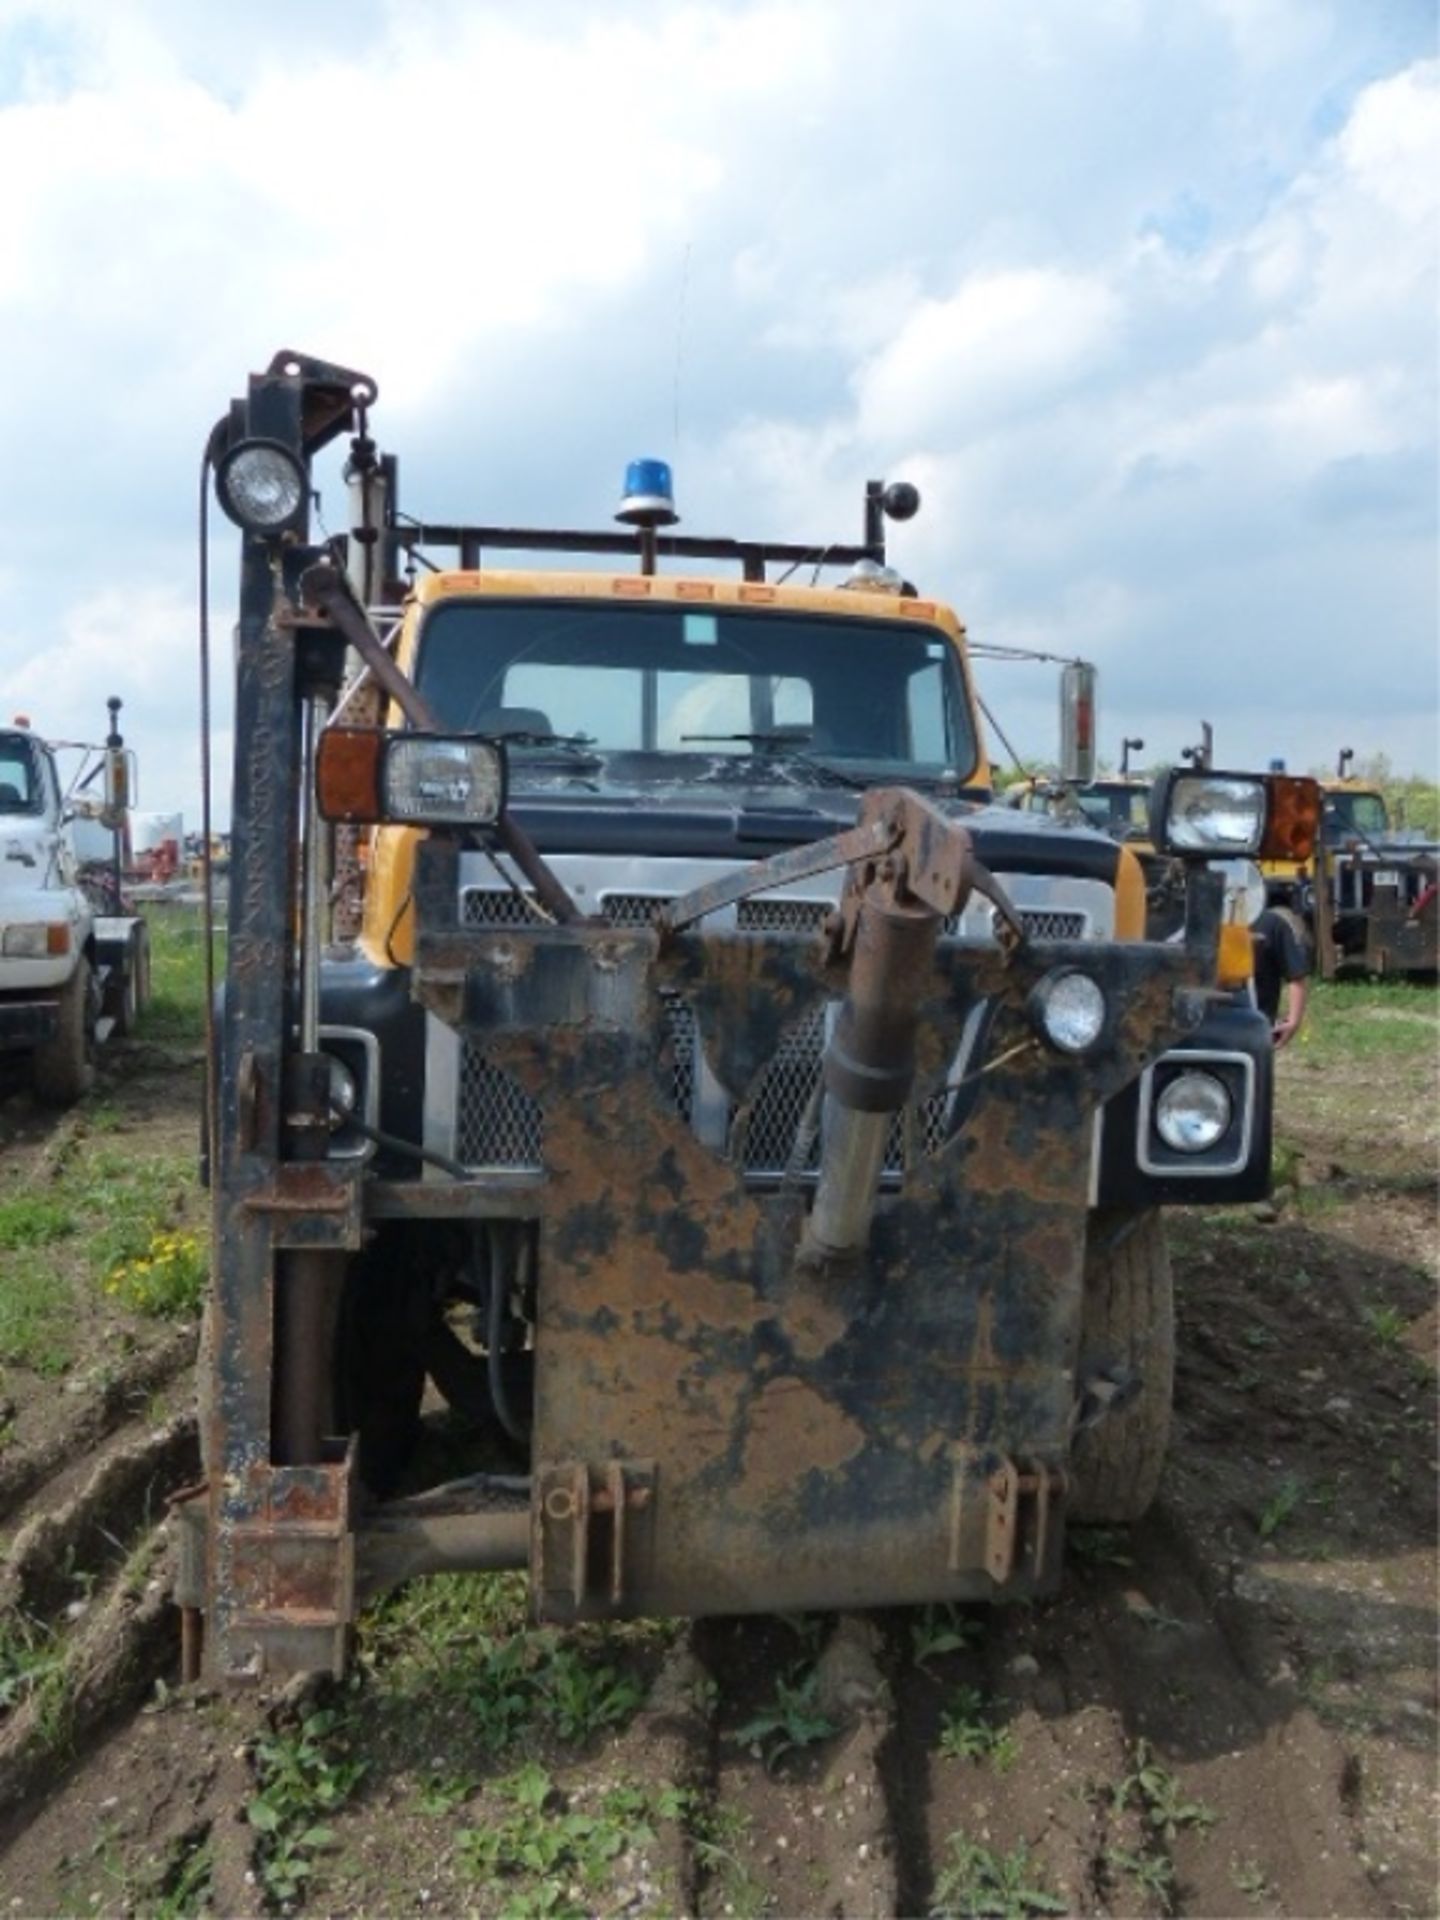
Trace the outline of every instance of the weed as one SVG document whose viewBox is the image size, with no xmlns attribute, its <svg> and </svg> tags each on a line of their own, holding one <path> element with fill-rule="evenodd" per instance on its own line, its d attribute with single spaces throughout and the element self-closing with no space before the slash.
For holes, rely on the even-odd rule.
<svg viewBox="0 0 1440 1920">
<path fill-rule="evenodd" d="M 532 1762 L 500 1784 L 499 1791 L 511 1809 L 501 1817 L 463 1831 L 455 1844 L 459 1865 L 500 1893 L 499 1920 L 580 1920 L 597 1909 L 593 1895 L 605 1885 L 615 1863 L 634 1848 L 654 1841 L 653 1805 L 643 1789 L 622 1785 L 606 1791 L 594 1812 L 562 1800 L 545 1769 Z"/>
<path fill-rule="evenodd" d="M 365 1771 L 365 1762 L 345 1757 L 345 1721 L 336 1710 L 322 1709 L 307 1714 L 298 1727 L 260 1740 L 253 1753 L 259 1788 L 246 1807 L 246 1818 L 257 1835 L 257 1861 L 262 1885 L 273 1900 L 283 1903 L 296 1899 L 314 1870 L 314 1856 L 333 1844 L 333 1833 L 323 1820 L 346 1803 Z"/>
<path fill-rule="evenodd" d="M 582 1743 L 604 1728 L 616 1726 L 629 1719 L 643 1698 L 643 1688 L 634 1677 L 606 1664 L 588 1664 L 574 1646 L 556 1644 L 538 1676 L 537 1689 L 542 1712 L 563 1740 Z"/>
<path fill-rule="evenodd" d="M 476 1790 L 478 1783 L 472 1776 L 431 1774 L 423 1783 L 418 1801 L 419 1812 L 428 1815 L 446 1815 L 469 1799 Z"/>
<path fill-rule="evenodd" d="M 930 1661 L 944 1654 L 961 1650 L 983 1637 L 983 1627 L 974 1618 L 964 1615 L 955 1603 L 939 1603 L 922 1608 L 918 1619 L 911 1619 L 910 1630 L 912 1659 L 916 1666 L 933 1677 Z"/>
<path fill-rule="evenodd" d="M 5 1714 L 51 1679 L 63 1665 L 63 1650 L 52 1629 L 15 1608 L 9 1608 L 0 1619 L 0 1715 Z"/>
<path fill-rule="evenodd" d="M 1260 1514 L 1257 1524 L 1260 1536 L 1264 1539 L 1273 1538 L 1282 1526 L 1290 1519 L 1301 1499 L 1302 1489 L 1300 1482 L 1293 1476 L 1287 1476 Z"/>
<path fill-rule="evenodd" d="M 767 1771 L 773 1772 L 784 1755 L 831 1737 L 838 1731 L 837 1724 L 820 1710 L 817 1703 L 818 1675 L 813 1669 L 800 1679 L 790 1681 L 778 1677 L 773 1701 L 734 1732 L 733 1739 L 764 1759 Z"/>
<path fill-rule="evenodd" d="M 130 1310 L 152 1317 L 189 1317 L 198 1313 L 208 1268 L 196 1234 L 170 1231 L 153 1233 L 146 1254 L 115 1263 L 104 1282 L 104 1292 Z"/>
<path fill-rule="evenodd" d="M 805 1655 L 812 1658 L 818 1653 L 830 1621 L 830 1617 L 820 1613 L 786 1612 L 776 1616 L 799 1640 Z"/>
<path fill-rule="evenodd" d="M 1120 1529 L 1101 1526 L 1079 1526 L 1070 1528 L 1066 1537 L 1067 1546 L 1078 1560 L 1093 1565 L 1129 1567 L 1134 1565 L 1133 1555 L 1128 1551 L 1128 1535 Z"/>
<path fill-rule="evenodd" d="M 990 1716 L 991 1706 L 977 1688 L 961 1687 L 954 1695 L 950 1706 L 942 1715 L 938 1749 L 944 1757 L 977 1762 L 989 1762 L 1001 1773 L 1008 1771 L 1018 1756 L 1018 1746 L 1012 1729 L 1007 1726 L 997 1726 Z"/>
<path fill-rule="evenodd" d="M 1069 1904 L 1046 1887 L 1032 1869 L 1029 1848 L 1022 1842 L 1009 1854 L 999 1855 L 955 1833 L 948 1842 L 950 1859 L 937 1875 L 931 1911 L 932 1920 L 1028 1920 L 1028 1916 L 1067 1913 Z"/>
<path fill-rule="evenodd" d="M 1232 1881 L 1237 1890 L 1258 1905 L 1270 1898 L 1271 1890 L 1265 1872 L 1254 1862 L 1238 1862 L 1232 1870 Z"/>
<path fill-rule="evenodd" d="M 213 1861 L 208 1827 L 202 1825 L 176 1838 L 146 1875 L 137 1881 L 127 1877 L 123 1891 L 125 1911 L 147 1920 L 190 1920 L 210 1907 L 213 1895 Z"/>
<path fill-rule="evenodd" d="M 1148 1742 L 1142 1739 L 1136 1742 L 1134 1767 L 1114 1789 L 1112 1800 L 1114 1810 L 1119 1811 L 1132 1803 L 1136 1803 L 1151 1830 L 1166 1841 L 1173 1841 L 1182 1828 L 1213 1826 L 1218 1817 L 1214 1811 L 1203 1803 L 1186 1799 L 1178 1779 L 1157 1760 Z"/>
<path fill-rule="evenodd" d="M 1104 1854 L 1104 1863 L 1113 1879 L 1123 1875 L 1148 1894 L 1167 1912 L 1171 1909 L 1176 1891 L 1175 1869 L 1165 1854 L 1143 1854 L 1113 1847 Z"/>
<path fill-rule="evenodd" d="M 1245 1345 L 1253 1351 L 1273 1349 L 1277 1344 L 1277 1337 L 1269 1328 L 1259 1325 L 1253 1325 L 1245 1329 L 1241 1337 Z"/>
<path fill-rule="evenodd" d="M 1383 1346 L 1397 1346 L 1403 1342 L 1408 1329 L 1409 1322 L 1403 1312 L 1393 1305 L 1382 1303 L 1369 1303 L 1364 1310 L 1364 1318 L 1371 1331 Z"/>
<path fill-rule="evenodd" d="M 737 1809 L 703 1803 L 693 1794 L 672 1790 L 677 1796 L 695 1862 L 719 1894 L 719 1909 L 736 1920 L 755 1920 L 768 1909 L 768 1894 L 741 1857 L 740 1849 L 746 1844 L 750 1831 L 750 1819 Z"/>
<path fill-rule="evenodd" d="M 76 1224 L 74 1213 L 63 1200 L 51 1197 L 22 1194 L 0 1203 L 0 1250 L 10 1251 L 42 1247 L 73 1234 Z"/>
</svg>

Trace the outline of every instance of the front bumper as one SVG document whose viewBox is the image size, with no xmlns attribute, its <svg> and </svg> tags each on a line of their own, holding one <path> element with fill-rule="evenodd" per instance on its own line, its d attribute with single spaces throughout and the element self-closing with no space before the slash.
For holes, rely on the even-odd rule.
<svg viewBox="0 0 1440 1920">
<path fill-rule="evenodd" d="M 57 1031 L 58 1019 L 58 1003 L 52 1000 L 0 1000 L 0 1051 L 16 1051 L 29 1050 L 52 1039 Z"/>
</svg>

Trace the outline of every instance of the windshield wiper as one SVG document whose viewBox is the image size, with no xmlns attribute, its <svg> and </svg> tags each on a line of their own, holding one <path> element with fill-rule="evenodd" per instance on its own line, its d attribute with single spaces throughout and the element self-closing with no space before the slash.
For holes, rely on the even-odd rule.
<svg viewBox="0 0 1440 1920">
<path fill-rule="evenodd" d="M 740 732 L 720 734 L 687 734 L 680 737 L 682 743 L 742 743 L 760 746 L 761 752 L 748 758 L 787 768 L 794 767 L 811 773 L 832 785 L 855 791 L 864 791 L 872 783 L 859 779 L 808 753 L 799 742 L 804 737 L 792 731 L 783 730 L 770 732 Z"/>
<path fill-rule="evenodd" d="M 574 762 L 594 769 L 604 765 L 603 756 L 585 750 L 595 745 L 594 737 L 582 734 L 567 735 L 531 730 L 515 730 L 497 736 L 504 745 L 537 748 L 563 748 Z"/>
</svg>

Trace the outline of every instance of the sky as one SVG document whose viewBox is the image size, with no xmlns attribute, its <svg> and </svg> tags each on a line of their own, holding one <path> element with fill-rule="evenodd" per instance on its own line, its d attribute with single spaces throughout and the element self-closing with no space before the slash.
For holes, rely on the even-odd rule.
<svg viewBox="0 0 1440 1920">
<path fill-rule="evenodd" d="M 892 558 L 926 595 L 952 603 L 976 640 L 1084 656 L 1099 665 L 1102 753 L 1139 734 L 1147 761 L 1171 760 L 1211 721 L 1221 764 L 1321 766 L 1344 745 L 1434 777 L 1437 749 L 1437 295 L 1440 291 L 1440 67 L 1430 0 L 769 0 L 641 5 L 622 0 L 249 0 L 0 0 L 0 719 L 22 710 L 49 737 L 99 737 L 112 692 L 140 761 L 140 806 L 198 817 L 197 488 L 207 429 L 278 348 L 300 349 L 368 372 L 381 389 L 371 430 L 400 460 L 402 506 L 427 520 L 608 525 L 630 457 L 671 459 L 685 531 L 813 542 L 858 538 L 865 480 L 907 478 L 922 489 L 921 514 L 892 533 Z M 1021 754 L 1051 758 L 1058 741 L 1054 669 L 992 665 L 982 689 Z M 234 534 L 213 515 L 217 812 L 226 816 Z M 346 518 L 334 464 L 319 474 L 327 526 Z"/>
</svg>

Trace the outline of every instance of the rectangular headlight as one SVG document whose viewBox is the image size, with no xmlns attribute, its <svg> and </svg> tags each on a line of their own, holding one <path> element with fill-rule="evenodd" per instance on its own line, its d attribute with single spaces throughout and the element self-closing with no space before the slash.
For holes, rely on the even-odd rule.
<svg viewBox="0 0 1440 1920">
<path fill-rule="evenodd" d="M 5 928 L 0 940 L 0 952 L 11 958 L 41 958 L 63 956 L 70 950 L 70 929 L 67 922 L 53 923 L 17 923 Z"/>
<path fill-rule="evenodd" d="M 384 760 L 383 809 L 385 819 L 399 823 L 492 825 L 500 816 L 504 787 L 502 752 L 491 742 L 415 735 L 393 736 Z"/>
<path fill-rule="evenodd" d="M 1168 799 L 1162 830 L 1164 842 L 1170 851 L 1217 857 L 1252 855 L 1258 851 L 1264 836 L 1267 808 L 1263 779 L 1198 773 L 1176 775 L 1169 785 Z"/>
</svg>

